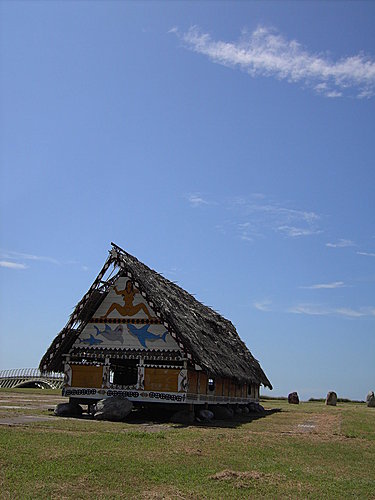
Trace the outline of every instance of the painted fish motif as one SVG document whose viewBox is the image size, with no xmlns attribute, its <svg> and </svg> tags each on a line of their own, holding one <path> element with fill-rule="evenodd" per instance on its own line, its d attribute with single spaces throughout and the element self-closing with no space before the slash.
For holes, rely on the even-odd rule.
<svg viewBox="0 0 375 500">
<path fill-rule="evenodd" d="M 112 328 L 107 324 L 105 324 L 105 328 L 102 332 L 95 324 L 94 327 L 96 330 L 96 336 L 101 335 L 105 338 L 111 342 L 114 342 L 119 341 L 122 345 L 124 341 L 123 336 L 123 326 L 121 325 L 117 326 L 116 328 L 112 330 Z"/>
<path fill-rule="evenodd" d="M 160 339 L 166 342 L 166 335 L 169 333 L 166 330 L 163 334 L 159 335 L 154 334 L 150 332 L 148 332 L 148 327 L 149 329 L 150 325 L 146 325 L 140 328 L 136 328 L 133 324 L 128 324 L 127 327 L 129 331 L 129 333 L 137 338 L 142 346 L 147 349 L 146 341 L 154 341 Z"/>
<path fill-rule="evenodd" d="M 84 343 L 90 345 L 90 346 L 100 344 L 104 341 L 101 340 L 96 338 L 91 334 L 90 333 L 90 337 L 85 339 L 79 339 L 79 343 Z"/>
</svg>

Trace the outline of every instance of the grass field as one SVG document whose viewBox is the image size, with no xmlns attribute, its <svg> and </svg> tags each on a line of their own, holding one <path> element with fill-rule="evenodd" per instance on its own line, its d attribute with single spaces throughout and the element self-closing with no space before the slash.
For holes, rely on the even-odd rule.
<svg viewBox="0 0 375 500">
<path fill-rule="evenodd" d="M 0 421 L 21 413 L 22 400 L 25 405 L 24 415 L 44 416 L 46 420 L 10 425 L 0 425 L 0 499 L 47 498 L 55 499 L 68 498 L 213 499 L 240 498 L 375 498 L 375 410 L 363 404 L 342 403 L 335 407 L 327 407 L 319 402 L 309 402 L 295 406 L 283 401 L 267 400 L 264 404 L 267 409 L 281 408 L 281 411 L 252 421 L 244 417 L 234 422 L 222 422 L 220 426 L 197 426 L 183 427 L 167 423 L 140 422 L 129 424 L 58 418 L 48 418 L 51 414 L 47 407 L 52 406 L 59 393 L 0 391 Z M 34 398 L 39 399 L 39 404 L 33 404 Z"/>
</svg>

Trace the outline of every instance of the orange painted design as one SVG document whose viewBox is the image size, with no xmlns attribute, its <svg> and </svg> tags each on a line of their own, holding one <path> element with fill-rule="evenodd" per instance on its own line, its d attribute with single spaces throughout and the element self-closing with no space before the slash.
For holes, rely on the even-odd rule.
<svg viewBox="0 0 375 500">
<path fill-rule="evenodd" d="M 113 302 L 108 309 L 106 313 L 103 317 L 104 320 L 111 312 L 116 311 L 122 316 L 133 316 L 141 311 L 147 316 L 149 320 L 153 319 L 146 305 L 142 302 L 135 305 L 133 303 L 136 294 L 140 293 L 138 289 L 133 286 L 132 282 L 128 280 L 123 290 L 119 290 L 115 285 L 113 289 L 116 294 L 122 296 L 124 303 L 123 305 Z"/>
</svg>

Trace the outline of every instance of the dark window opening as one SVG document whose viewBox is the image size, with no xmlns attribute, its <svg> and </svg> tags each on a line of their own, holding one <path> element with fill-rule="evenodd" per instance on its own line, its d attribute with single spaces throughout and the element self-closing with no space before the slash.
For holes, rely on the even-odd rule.
<svg viewBox="0 0 375 500">
<path fill-rule="evenodd" d="M 110 382 L 115 385 L 126 386 L 133 385 L 137 385 L 138 375 L 138 370 L 137 366 L 139 362 L 138 360 L 111 360 L 110 373 Z"/>
<path fill-rule="evenodd" d="M 215 387 L 215 380 L 213 378 L 209 378 L 208 381 L 208 387 L 209 391 L 214 391 Z"/>
<path fill-rule="evenodd" d="M 248 394 L 251 395 L 252 393 L 252 386 L 250 385 L 248 385 Z"/>
</svg>

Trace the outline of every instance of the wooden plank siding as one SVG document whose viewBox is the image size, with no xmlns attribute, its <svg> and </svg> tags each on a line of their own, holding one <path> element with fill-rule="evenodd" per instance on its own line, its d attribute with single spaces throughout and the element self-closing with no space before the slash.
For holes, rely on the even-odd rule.
<svg viewBox="0 0 375 500">
<path fill-rule="evenodd" d="M 198 392 L 198 374 L 199 372 L 191 370 L 188 370 L 188 392 L 193 394 L 197 394 Z"/>
<path fill-rule="evenodd" d="M 231 397 L 235 397 L 236 395 L 236 383 L 231 378 L 229 388 L 230 386 L 229 392 L 229 396 Z"/>
<path fill-rule="evenodd" d="M 215 379 L 215 389 L 214 394 L 217 396 L 222 396 L 223 394 L 223 382 L 222 378 L 218 377 L 216 378 Z"/>
<path fill-rule="evenodd" d="M 200 373 L 199 371 L 199 393 L 202 394 L 207 394 L 208 390 L 208 378 L 207 374 L 201 371 Z"/>
<path fill-rule="evenodd" d="M 180 370 L 178 369 L 171 369 L 157 368 L 145 367 L 144 386 L 145 390 L 151 391 L 178 392 L 178 377 Z"/>
<path fill-rule="evenodd" d="M 71 387 L 97 388 L 102 388 L 103 366 L 98 366 L 100 367 L 89 365 L 77 365 L 71 364 L 72 372 L 72 378 Z"/>
<path fill-rule="evenodd" d="M 230 384 L 229 383 L 229 379 L 225 379 L 227 378 L 223 379 L 223 396 L 229 396 L 229 388 Z"/>
<path fill-rule="evenodd" d="M 236 397 L 242 397 L 242 384 L 240 384 L 236 383 Z"/>
</svg>

